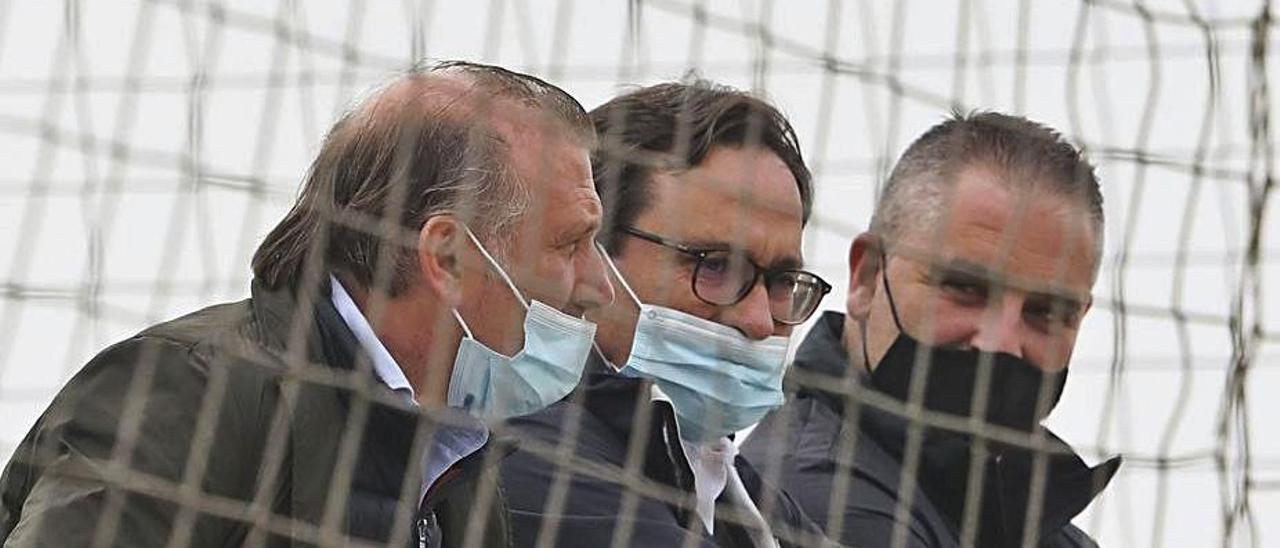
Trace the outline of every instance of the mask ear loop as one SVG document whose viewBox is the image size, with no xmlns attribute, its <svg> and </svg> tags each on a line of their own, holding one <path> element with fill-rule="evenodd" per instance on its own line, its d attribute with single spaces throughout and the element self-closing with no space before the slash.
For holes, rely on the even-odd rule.
<svg viewBox="0 0 1280 548">
<path fill-rule="evenodd" d="M 597 241 L 595 245 L 600 253 L 604 261 L 614 276 L 619 282 L 634 303 L 639 307 L 642 305 L 641 301 L 622 275 L 603 246 Z"/>
<path fill-rule="evenodd" d="M 526 311 L 530 310 L 530 306 L 520 291 L 509 276 L 501 266 L 485 248 L 471 230 L 463 223 L 464 230 L 481 254 L 497 272 L 501 278 L 513 292 Z"/>
<path fill-rule="evenodd" d="M 637 306 L 641 306 L 641 302 L 635 293 L 623 277 L 603 245 L 596 241 L 594 244 L 597 250 L 601 255 L 603 262 L 607 265 L 613 276 L 619 283 Z M 616 372 L 621 371 L 623 366 L 616 365 L 610 362 L 603 352 L 596 341 L 592 340 L 593 349 L 603 362 Z"/>
<path fill-rule="evenodd" d="M 904 333 L 906 332 L 899 317 L 894 299 L 887 280 L 887 254 L 882 250 L 880 251 L 881 261 L 881 266 L 880 270 L 882 282 L 895 324 L 899 331 Z"/>
<path fill-rule="evenodd" d="M 895 325 L 902 334 L 906 332 L 899 317 L 894 299 L 887 280 L 887 255 L 883 249 L 879 250 L 880 259 L 879 272 Z M 862 340 L 862 352 L 864 360 L 864 367 L 869 374 L 871 370 L 869 355 L 867 351 L 867 322 L 860 322 L 860 333 Z"/>
<path fill-rule="evenodd" d="M 489 253 L 466 224 L 461 223 L 468 237 L 477 248 L 481 254 L 498 273 L 501 278 L 512 291 L 515 295 L 528 314 L 530 307 L 521 293 L 505 271 Z M 458 322 L 467 338 L 474 338 L 472 332 L 455 307 L 451 311 L 456 321 Z"/>
<path fill-rule="evenodd" d="M 450 309 L 457 322 L 458 322 L 467 338 L 474 338 L 473 334 L 459 313 L 456 308 Z"/>
</svg>

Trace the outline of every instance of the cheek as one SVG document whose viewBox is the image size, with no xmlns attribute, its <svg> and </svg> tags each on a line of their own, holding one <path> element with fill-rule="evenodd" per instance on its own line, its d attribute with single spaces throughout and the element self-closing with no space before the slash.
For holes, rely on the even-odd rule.
<svg viewBox="0 0 1280 548">
<path fill-rule="evenodd" d="M 516 300 L 510 289 L 500 279 L 487 283 L 477 283 L 471 292 L 464 295 L 459 310 L 472 333 L 479 341 L 497 351 L 509 356 L 520 350 L 523 338 L 524 309 Z"/>
<path fill-rule="evenodd" d="M 548 304 L 558 307 L 562 307 L 568 304 L 579 270 L 577 261 L 569 257 L 556 257 L 556 260 L 552 261 L 553 266 L 545 272 L 546 287 L 545 294 L 540 300 L 544 300 Z"/>
<path fill-rule="evenodd" d="M 984 308 L 963 305 L 942 297 L 932 287 L 921 284 L 911 286 L 902 296 L 895 293 L 895 303 L 898 308 L 899 318 L 910 335 L 928 344 L 939 345 L 950 345 L 962 343 L 972 336 L 979 326 L 983 316 Z"/>
<path fill-rule="evenodd" d="M 877 298 L 872 304 L 865 330 L 865 340 L 862 333 L 854 333 L 860 344 L 865 345 L 864 350 L 872 364 L 878 364 L 889 348 L 899 335 L 899 331 L 891 315 L 887 300 L 882 298 Z M 862 356 L 857 356 L 857 360 L 861 361 Z M 906 329 L 912 329 L 908 325 Z"/>
<path fill-rule="evenodd" d="M 644 303 L 659 305 L 694 313 L 689 307 L 704 304 L 693 295 L 691 278 L 687 270 L 671 263 L 641 260 L 637 261 L 627 261 L 623 274 L 632 288 Z"/>
<path fill-rule="evenodd" d="M 527 298 L 537 300 L 554 307 L 561 308 L 568 302 L 575 277 L 575 265 L 572 258 L 559 253 L 546 253 L 536 257 L 529 257 L 529 267 L 512 273 L 513 279 Z"/>
<path fill-rule="evenodd" d="M 650 266 L 628 279 L 632 284 L 642 302 L 674 309 L 706 319 L 716 320 L 718 315 L 725 309 L 706 303 L 697 297 L 693 290 L 692 279 L 687 270 L 678 266 L 664 263 Z"/>
<path fill-rule="evenodd" d="M 651 288 L 672 295 L 680 295 L 684 293 L 692 293 L 692 269 L 682 264 L 674 262 L 663 262 L 658 264 L 649 272 Z"/>
<path fill-rule="evenodd" d="M 668 284 L 659 289 L 658 297 L 649 302 L 681 311 L 698 317 L 724 323 L 720 316 L 729 311 L 732 307 L 720 307 L 706 303 L 695 295 L 687 279 Z"/>
<path fill-rule="evenodd" d="M 943 299 L 939 299 L 932 313 L 932 326 L 937 344 L 945 345 L 960 344 L 970 339 L 980 328 L 986 312 L 985 308 L 961 306 Z"/>
<path fill-rule="evenodd" d="M 1056 334 L 1041 334 L 1036 336 L 1027 347 L 1027 357 L 1029 361 L 1051 371 L 1059 371 L 1067 366 L 1071 356 L 1075 340 L 1078 332 L 1074 330 L 1065 330 Z"/>
</svg>

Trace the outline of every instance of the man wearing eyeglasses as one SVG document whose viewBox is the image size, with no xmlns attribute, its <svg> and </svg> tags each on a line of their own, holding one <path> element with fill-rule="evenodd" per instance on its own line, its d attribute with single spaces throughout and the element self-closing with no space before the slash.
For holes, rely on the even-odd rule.
<svg viewBox="0 0 1280 548">
<path fill-rule="evenodd" d="M 988 112 L 956 116 L 935 126 L 909 146 L 890 175 L 867 232 L 854 239 L 849 256 L 850 278 L 846 315 L 826 312 L 800 347 L 790 376 L 799 393 L 761 423 L 742 447 L 768 478 L 776 478 L 831 537 L 853 546 L 1094 546 L 1093 540 L 1069 522 L 1104 488 L 1119 466 L 1118 457 L 1091 469 L 1069 447 L 1040 424 L 1061 396 L 1070 357 L 1098 270 L 1104 228 L 1101 192 L 1092 165 L 1052 129 L 1020 117 Z"/>
<path fill-rule="evenodd" d="M 812 546 L 820 543 L 820 532 L 788 496 L 767 486 L 749 463 L 737 455 L 731 436 L 783 403 L 782 378 L 790 329 L 810 316 L 831 286 L 802 266 L 801 234 L 812 204 L 811 178 L 790 125 L 775 108 L 751 95 L 700 81 L 647 86 L 615 98 L 590 113 L 601 141 L 592 159 L 595 182 L 606 212 L 600 242 L 610 258 L 617 299 L 587 316 L 598 324 L 597 350 L 578 392 L 562 403 L 509 423 L 523 439 L 522 449 L 503 462 L 502 483 L 512 514 L 512 530 L 517 546 Z"/>
</svg>

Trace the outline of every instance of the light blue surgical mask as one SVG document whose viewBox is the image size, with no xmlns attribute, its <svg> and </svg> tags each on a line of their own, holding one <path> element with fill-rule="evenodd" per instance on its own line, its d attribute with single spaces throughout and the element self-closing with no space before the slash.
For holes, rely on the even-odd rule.
<svg viewBox="0 0 1280 548">
<path fill-rule="evenodd" d="M 686 441 L 699 443 L 717 439 L 757 423 L 764 415 L 784 402 L 782 380 L 788 343 L 788 337 L 773 336 L 760 340 L 751 340 L 733 328 L 670 308 L 642 303 L 606 254 L 606 260 L 619 282 L 640 310 L 630 354 L 619 374 L 652 379 L 663 394 L 670 399 L 675 412 L 680 437 Z"/>
<path fill-rule="evenodd" d="M 449 406 L 464 409 L 474 416 L 487 420 L 498 420 L 533 413 L 562 399 L 577 386 L 593 343 L 596 325 L 581 318 L 575 318 L 537 300 L 527 301 L 504 270 L 468 228 L 467 235 L 528 311 L 524 323 L 524 348 L 514 356 L 509 357 L 493 350 L 476 339 L 456 308 L 453 313 L 466 335 L 459 344 L 449 385 L 447 400 Z"/>
</svg>

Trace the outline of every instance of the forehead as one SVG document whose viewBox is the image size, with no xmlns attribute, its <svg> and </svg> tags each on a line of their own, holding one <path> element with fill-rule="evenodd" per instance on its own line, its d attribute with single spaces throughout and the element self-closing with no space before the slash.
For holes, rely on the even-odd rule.
<svg viewBox="0 0 1280 548">
<path fill-rule="evenodd" d="M 520 184 L 524 186 L 529 196 L 529 219 L 554 228 L 586 222 L 598 222 L 601 212 L 600 202 L 593 184 L 589 158 L 589 150 L 560 124 L 534 112 L 524 109 L 496 125 L 506 141 L 508 162 Z"/>
<path fill-rule="evenodd" d="M 588 145 L 582 142 L 562 123 L 539 111 L 507 102 L 499 102 L 503 109 L 494 111 L 492 121 L 494 127 L 505 143 L 508 163 L 519 179 L 525 182 L 530 191 L 573 192 L 582 189 L 594 189 L 591 177 Z"/>
<path fill-rule="evenodd" d="M 1043 186 L 1036 184 L 1009 185 L 990 169 L 970 168 L 961 172 L 954 183 L 944 191 L 934 226 L 906 230 L 901 243 L 912 253 L 939 264 L 960 261 L 982 265 L 987 269 L 1007 278 L 1011 285 L 1020 285 L 1083 296 L 1089 293 L 1098 259 L 1091 220 L 1086 208 L 1062 196 L 1042 190 Z"/>
<path fill-rule="evenodd" d="M 691 242 L 717 242 L 745 248 L 757 261 L 769 261 L 785 255 L 798 257 L 802 225 L 802 206 L 797 182 L 786 165 L 777 155 L 762 147 L 734 147 L 720 146 L 712 149 L 698 166 L 681 172 L 656 172 L 650 176 L 648 207 L 638 216 L 637 223 L 655 230 L 663 230 L 665 235 Z"/>
</svg>

